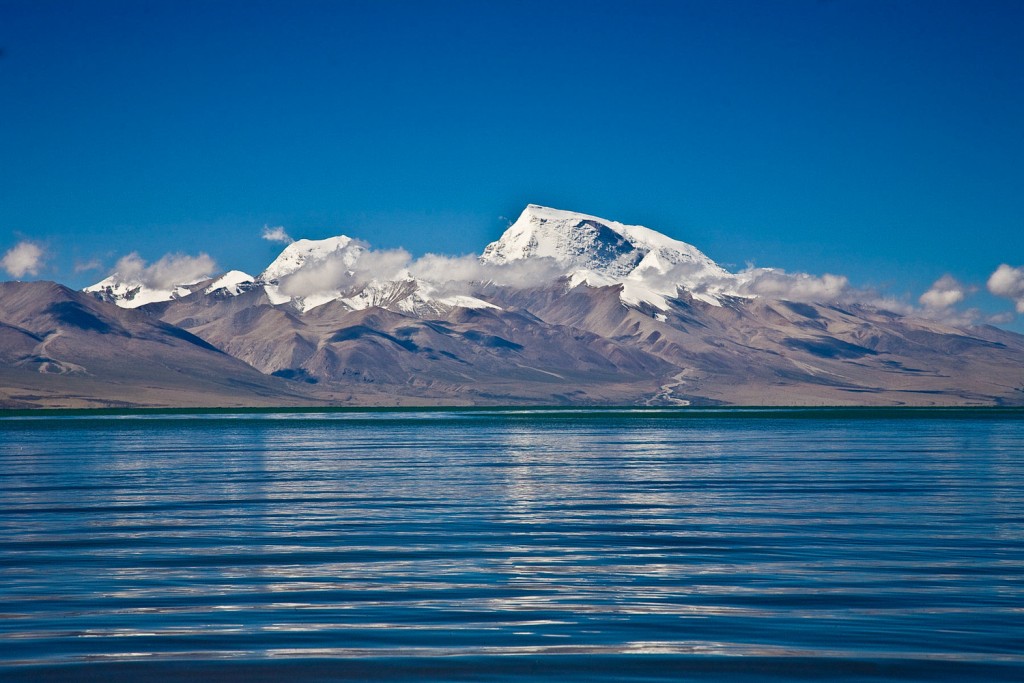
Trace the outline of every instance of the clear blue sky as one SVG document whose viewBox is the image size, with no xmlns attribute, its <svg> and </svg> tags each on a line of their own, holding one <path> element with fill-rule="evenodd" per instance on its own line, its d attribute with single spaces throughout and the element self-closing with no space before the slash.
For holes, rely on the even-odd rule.
<svg viewBox="0 0 1024 683">
<path fill-rule="evenodd" d="M 615 2 L 411 2 L 0 0 L 0 253 L 26 238 L 44 245 L 48 261 L 38 276 L 81 286 L 102 278 L 105 270 L 74 272 L 74 265 L 97 259 L 109 268 L 118 257 L 134 249 L 151 261 L 168 252 L 208 252 L 223 267 L 258 272 L 281 248 L 259 239 L 263 225 L 282 225 L 295 238 L 348 233 L 380 246 L 454 254 L 477 252 L 531 201 L 649 226 L 696 245 L 719 262 L 738 269 L 748 261 L 795 271 L 845 273 L 853 282 L 917 296 L 945 272 L 980 287 L 998 264 L 1024 265 L 1024 2 L 799 1 Z M 1013 308 L 981 291 L 967 303 L 993 311 Z"/>
</svg>

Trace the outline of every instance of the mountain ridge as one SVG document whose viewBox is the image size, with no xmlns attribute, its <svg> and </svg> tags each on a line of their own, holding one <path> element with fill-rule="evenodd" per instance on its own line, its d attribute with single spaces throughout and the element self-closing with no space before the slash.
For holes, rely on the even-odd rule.
<svg viewBox="0 0 1024 683">
<path fill-rule="evenodd" d="M 572 285 L 585 284 L 600 286 L 622 282 L 631 292 L 623 295 L 626 302 L 660 304 L 664 295 L 675 295 L 675 287 L 651 289 L 645 275 L 665 276 L 677 266 L 689 266 L 687 276 L 674 283 L 692 290 L 695 280 L 725 282 L 734 277 L 693 246 L 643 226 L 629 225 L 585 214 L 530 204 L 500 238 L 486 246 L 478 260 L 482 265 L 500 268 L 517 262 L 543 260 L 550 262 L 548 276 L 566 277 Z M 458 296 L 449 302 L 431 295 L 432 283 L 416 277 L 406 268 L 397 269 L 391 281 L 346 282 L 342 274 L 351 273 L 370 250 L 366 244 L 345 234 L 318 240 L 300 239 L 291 243 L 255 278 L 236 270 L 219 276 L 206 289 L 224 287 L 233 295 L 250 283 L 263 287 L 274 305 L 290 303 L 307 310 L 332 300 L 345 300 L 353 309 L 377 304 L 372 294 L 360 301 L 359 294 L 375 288 L 378 292 L 402 282 L 411 293 L 419 291 L 424 304 L 439 299 L 446 305 L 486 306 L 486 302 Z M 137 278 L 123 278 L 115 272 L 103 280 L 84 289 L 125 308 L 184 298 L 196 292 L 196 281 L 152 288 Z M 288 280 L 316 273 L 317 268 L 336 271 L 337 287 L 303 296 L 291 294 L 298 288 Z M 696 296 L 713 304 L 719 301 L 714 295 L 697 292 Z M 216 284 L 233 273 L 226 285 Z M 342 285 L 349 285 L 350 291 L 342 291 Z"/>
<path fill-rule="evenodd" d="M 832 296 L 837 279 L 809 280 L 811 295 L 798 300 L 757 292 L 757 277 L 786 278 L 780 271 L 729 273 L 695 247 L 652 230 L 577 213 L 532 205 L 478 257 L 413 257 L 399 250 L 376 251 L 348 236 L 293 242 L 256 278 L 237 270 L 174 288 L 164 300 L 138 303 L 141 290 L 120 302 L 104 287 L 74 294 L 32 283 L 38 297 L 72 301 L 65 320 L 50 319 L 46 330 L 20 313 L 10 282 L 0 293 L 0 338 L 10 350 L 0 361 L 6 382 L 46 385 L 35 405 L 61 404 L 55 376 L 65 377 L 69 385 L 88 384 L 76 367 L 121 389 L 121 399 L 135 405 L 190 404 L 180 388 L 191 381 L 213 401 L 365 405 L 542 404 L 697 405 L 1024 405 L 1024 336 L 991 327 L 958 327 Z M 119 329 L 129 330 L 145 356 L 161 367 L 176 367 L 178 383 L 164 372 L 149 382 L 141 368 L 119 368 L 113 359 L 127 351 Z M 110 395 L 91 385 L 75 394 L 88 405 L 99 405 Z M 33 394 L 27 390 L 0 395 L 10 405 Z M 231 397 L 232 380 L 244 376 L 248 388 Z M 180 367 L 183 353 L 203 369 Z M 45 355 L 48 338 L 64 355 Z"/>
</svg>

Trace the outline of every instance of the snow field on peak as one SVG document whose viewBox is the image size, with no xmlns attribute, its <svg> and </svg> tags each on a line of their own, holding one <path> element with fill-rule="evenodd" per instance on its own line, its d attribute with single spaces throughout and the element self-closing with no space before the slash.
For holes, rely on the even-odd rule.
<svg viewBox="0 0 1024 683">
<path fill-rule="evenodd" d="M 229 295 L 239 295 L 243 290 L 239 287 L 244 284 L 249 284 L 254 282 L 254 278 L 246 273 L 237 270 L 233 270 L 226 273 L 213 281 L 204 291 L 208 294 L 220 289 L 224 289 Z"/>
</svg>

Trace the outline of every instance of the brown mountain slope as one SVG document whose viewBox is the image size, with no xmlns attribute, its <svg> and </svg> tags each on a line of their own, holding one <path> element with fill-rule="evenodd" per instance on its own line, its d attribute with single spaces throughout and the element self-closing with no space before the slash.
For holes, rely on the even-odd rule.
<svg viewBox="0 0 1024 683">
<path fill-rule="evenodd" d="M 482 286 L 474 294 L 498 305 L 499 309 L 448 308 L 420 315 L 377 307 L 356 311 L 337 300 L 302 313 L 287 304 L 273 307 L 259 288 L 237 297 L 197 295 L 147 308 L 263 371 L 313 385 L 309 389 L 351 402 L 373 401 L 372 393 L 422 400 L 467 403 L 561 403 L 805 405 L 971 405 L 1024 403 L 1024 337 L 990 327 L 963 329 L 868 308 L 735 298 L 717 306 L 694 300 L 682 291 L 666 311 L 622 305 L 618 286 L 568 288 L 562 283 L 529 289 Z"/>
<path fill-rule="evenodd" d="M 237 297 L 195 296 L 152 307 L 164 320 L 181 326 L 266 373 L 273 373 L 311 386 L 306 389 L 357 403 L 367 401 L 367 392 L 447 403 L 633 403 L 638 396 L 653 395 L 671 366 L 651 354 L 569 326 L 548 324 L 524 311 L 453 308 L 426 318 L 376 307 L 355 311 L 340 302 L 331 302 L 302 314 L 287 306 L 272 306 L 255 290 Z M 239 305 L 248 297 L 250 306 Z"/>
<path fill-rule="evenodd" d="M 295 390 L 294 384 L 262 374 L 197 337 L 139 311 L 121 309 L 53 282 L 0 282 L 0 407 L 205 406 L 283 405 L 310 404 L 310 398 Z"/>
<path fill-rule="evenodd" d="M 493 292 L 508 305 L 527 305 L 538 317 L 554 323 L 567 324 L 626 343 L 666 360 L 679 370 L 670 380 L 673 397 L 751 405 L 904 405 L 1024 404 L 1024 337 L 991 327 L 963 329 L 859 306 L 850 308 L 762 299 L 732 299 L 717 307 L 680 295 L 665 312 L 637 310 L 620 305 L 617 287 L 596 288 L 578 287 L 567 292 Z"/>
<path fill-rule="evenodd" d="M 337 300 L 303 312 L 288 304 L 272 305 L 260 287 L 236 296 L 204 294 L 201 286 L 186 298 L 127 310 L 52 283 L 0 283 L 0 406 L 210 406 L 275 405 L 542 404 L 937 405 L 1024 405 L 1024 336 L 989 327 L 959 328 L 864 307 L 735 298 L 715 307 L 680 293 L 665 310 L 622 305 L 619 286 L 567 288 L 562 282 L 530 289 L 482 286 L 474 294 L 500 308 L 440 307 L 418 314 L 379 307 L 355 310 Z"/>
</svg>

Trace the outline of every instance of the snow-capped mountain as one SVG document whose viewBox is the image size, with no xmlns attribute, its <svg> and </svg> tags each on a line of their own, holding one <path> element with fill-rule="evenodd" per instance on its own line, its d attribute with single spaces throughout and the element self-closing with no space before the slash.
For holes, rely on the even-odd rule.
<svg viewBox="0 0 1024 683">
<path fill-rule="evenodd" d="M 304 313 L 335 300 L 354 310 L 378 307 L 410 313 L 421 314 L 453 307 L 484 308 L 493 306 L 486 302 L 466 295 L 445 295 L 429 282 L 414 278 L 405 266 L 381 263 L 371 256 L 368 264 L 360 260 L 370 252 L 366 244 L 343 235 L 321 240 L 299 240 L 289 245 L 256 280 L 274 305 L 290 305 Z M 379 272 L 382 267 L 392 272 Z"/>
<path fill-rule="evenodd" d="M 628 225 L 585 214 L 530 205 L 500 239 L 486 247 L 479 259 L 482 266 L 498 269 L 533 259 L 543 259 L 556 265 L 548 275 L 565 278 L 570 287 L 622 285 L 620 299 L 629 306 L 649 305 L 665 311 L 668 299 L 676 297 L 681 287 L 693 297 L 718 306 L 722 296 L 737 295 L 738 279 L 693 246 L 642 226 Z M 292 243 L 256 280 L 274 305 L 290 305 L 304 312 L 336 300 L 354 310 L 376 307 L 420 315 L 453 307 L 492 308 L 496 305 L 465 292 L 451 293 L 445 274 L 435 274 L 431 277 L 414 277 L 406 267 L 388 269 L 372 257 L 373 252 L 363 243 L 343 235 L 323 240 L 302 240 Z M 488 280 L 494 271 L 481 270 L 467 285 L 477 285 Z"/>
<path fill-rule="evenodd" d="M 295 303 L 302 311 L 342 297 L 344 293 L 339 289 L 330 287 L 331 275 L 337 276 L 351 270 L 357 260 L 367 249 L 366 245 L 345 235 L 340 235 L 320 240 L 299 239 L 289 244 L 281 253 L 257 278 L 257 283 L 262 285 L 270 301 L 276 305 Z M 324 281 L 323 291 L 316 291 L 316 287 L 301 287 L 302 283 L 293 283 L 293 288 L 289 287 L 289 279 L 302 276 L 311 281 L 318 279 Z M 309 294 L 295 295 L 288 290 L 312 290 Z"/>
<path fill-rule="evenodd" d="M 330 302 L 340 302 L 352 311 L 378 307 L 420 315 L 454 308 L 494 308 L 493 304 L 465 294 L 446 291 L 435 283 L 413 277 L 406 267 L 393 268 L 387 272 L 374 272 L 377 262 L 361 263 L 360 259 L 370 251 L 365 243 L 344 235 L 319 240 L 301 239 L 290 244 L 256 278 L 242 271 L 232 270 L 213 279 L 174 286 L 170 289 L 148 286 L 136 278 L 125 278 L 116 273 L 83 290 L 126 309 L 183 298 L 198 292 L 233 297 L 260 288 L 271 304 L 306 312 Z"/>
<path fill-rule="evenodd" d="M 366 245 L 345 235 L 318 240 L 301 239 L 290 243 L 272 263 L 258 276 L 259 283 L 278 283 L 281 279 L 294 274 L 308 264 L 319 262 L 335 257 L 339 258 L 342 264 L 351 267 L 362 253 L 366 250 Z"/>
<path fill-rule="evenodd" d="M 262 287 L 273 304 L 294 304 L 302 310 L 343 296 L 339 291 L 310 297 L 297 297 L 281 292 L 281 281 L 293 276 L 305 267 L 310 270 L 318 264 L 330 263 L 343 269 L 352 266 L 367 246 L 347 236 L 342 235 L 321 240 L 298 240 L 288 245 L 274 261 L 258 276 L 254 277 L 242 271 L 231 270 L 210 281 L 204 288 L 195 286 L 205 281 L 185 283 L 168 288 L 153 287 L 136 278 L 127 278 L 115 272 L 103 280 L 83 290 L 123 308 L 134 308 L 152 303 L 164 302 L 189 296 L 200 289 L 206 294 L 216 293 L 222 296 L 237 296 L 258 287 Z"/>
<path fill-rule="evenodd" d="M 188 283 L 166 288 L 148 286 L 142 282 L 132 279 L 123 279 L 119 274 L 115 273 L 91 286 L 86 287 L 83 291 L 90 293 L 102 300 L 114 303 L 123 308 L 137 308 L 148 304 L 168 301 L 190 295 L 194 290 L 189 286 L 197 283 Z"/>
<path fill-rule="evenodd" d="M 480 257 L 411 256 L 402 250 L 376 250 L 347 236 L 293 242 L 256 278 L 237 270 L 195 283 L 155 288 L 140 281 L 168 281 L 168 268 L 145 270 L 135 279 L 113 275 L 86 290 L 126 309 L 163 301 L 140 312 L 121 311 L 111 320 L 158 320 L 167 327 L 144 334 L 184 339 L 189 335 L 267 375 L 266 391 L 296 392 L 313 400 L 348 404 L 443 403 L 600 403 L 661 405 L 682 403 L 936 405 L 1024 404 L 1024 337 L 991 327 L 963 327 L 884 310 L 855 299 L 838 304 L 846 279 L 757 269 L 732 274 L 691 245 L 649 229 L 582 214 L 531 205 Z M 39 368 L 17 375 L 26 387 L 44 387 L 35 375 L 56 370 L 103 372 L 101 387 L 122 371 L 78 350 L 102 351 L 101 338 L 116 326 L 82 317 L 78 301 L 55 301 L 53 309 L 64 316 L 43 336 L 24 327 L 21 299 L 0 300 L 0 336 L 12 369 Z M 155 384 L 143 376 L 132 401 L 149 405 L 175 402 L 150 393 Z M 90 309 L 102 314 L 103 304 L 92 299 Z M 27 288 L 18 295 L 33 299 L 36 289 Z M 153 372 L 173 364 L 154 361 Z"/>
<path fill-rule="evenodd" d="M 537 259 L 554 264 L 548 275 L 565 279 L 569 287 L 621 285 L 620 300 L 628 306 L 649 305 L 663 311 L 682 288 L 693 298 L 718 306 L 723 296 L 737 296 L 741 279 L 722 268 L 695 247 L 648 228 L 531 204 L 498 240 L 488 245 L 479 258 L 480 265 L 493 269 L 477 273 L 478 280 L 464 283 L 470 286 L 488 280 L 494 270 Z M 356 311 L 375 306 L 408 313 L 423 314 L 452 307 L 487 308 L 495 305 L 465 291 L 452 292 L 449 281 L 437 282 L 427 277 L 413 277 L 406 264 L 382 264 L 365 242 L 343 235 L 317 240 L 301 239 L 291 243 L 255 278 L 241 271 L 228 271 L 201 289 L 207 294 L 217 291 L 221 296 L 234 296 L 261 287 L 272 305 L 286 305 L 305 312 L 336 300 Z M 127 308 L 185 297 L 197 290 L 194 282 L 167 288 L 155 288 L 115 274 L 84 290 Z M 448 276 L 443 273 L 432 277 L 442 279 Z"/>
<path fill-rule="evenodd" d="M 482 262 L 500 264 L 535 257 L 549 257 L 573 270 L 588 270 L 612 278 L 624 278 L 637 270 L 648 256 L 654 254 L 647 266 L 665 267 L 686 263 L 711 273 L 725 276 L 726 272 L 694 246 L 671 238 L 646 227 L 625 224 L 580 213 L 556 209 L 530 204 L 498 240 L 488 245 L 481 256 Z"/>
<path fill-rule="evenodd" d="M 530 204 L 499 239 L 486 247 L 480 260 L 485 263 L 503 265 L 532 258 L 551 258 L 562 267 L 572 286 L 583 284 L 594 286 L 623 285 L 621 300 L 628 305 L 650 304 L 663 310 L 667 307 L 666 298 L 676 297 L 678 288 L 686 289 L 693 297 L 718 306 L 721 296 L 736 295 L 737 279 L 695 247 L 643 226 L 628 225 L 580 213 L 549 208 Z"/>
<path fill-rule="evenodd" d="M 756 298 L 759 292 L 773 293 L 770 284 L 752 287 L 753 272 L 729 273 L 694 246 L 645 227 L 531 204 L 498 240 L 488 245 L 477 259 L 434 257 L 438 262 L 429 268 L 402 250 L 374 250 L 366 243 L 345 234 L 318 240 L 302 239 L 290 243 L 256 278 L 234 269 L 215 278 L 156 286 L 142 275 L 121 276 L 118 272 L 84 290 L 127 309 L 189 297 L 198 292 L 230 298 L 260 289 L 271 304 L 305 313 L 334 301 L 355 311 L 375 307 L 422 316 L 458 308 L 494 308 L 500 304 L 480 294 L 483 286 L 530 287 L 558 280 L 567 290 L 577 287 L 616 287 L 621 304 L 661 316 L 680 295 L 718 307 L 731 298 Z M 846 280 L 833 277 L 838 291 Z M 761 268 L 756 275 L 762 278 L 772 270 Z M 810 278 L 808 285 L 825 285 Z M 166 283 L 167 267 L 160 278 Z"/>
</svg>

